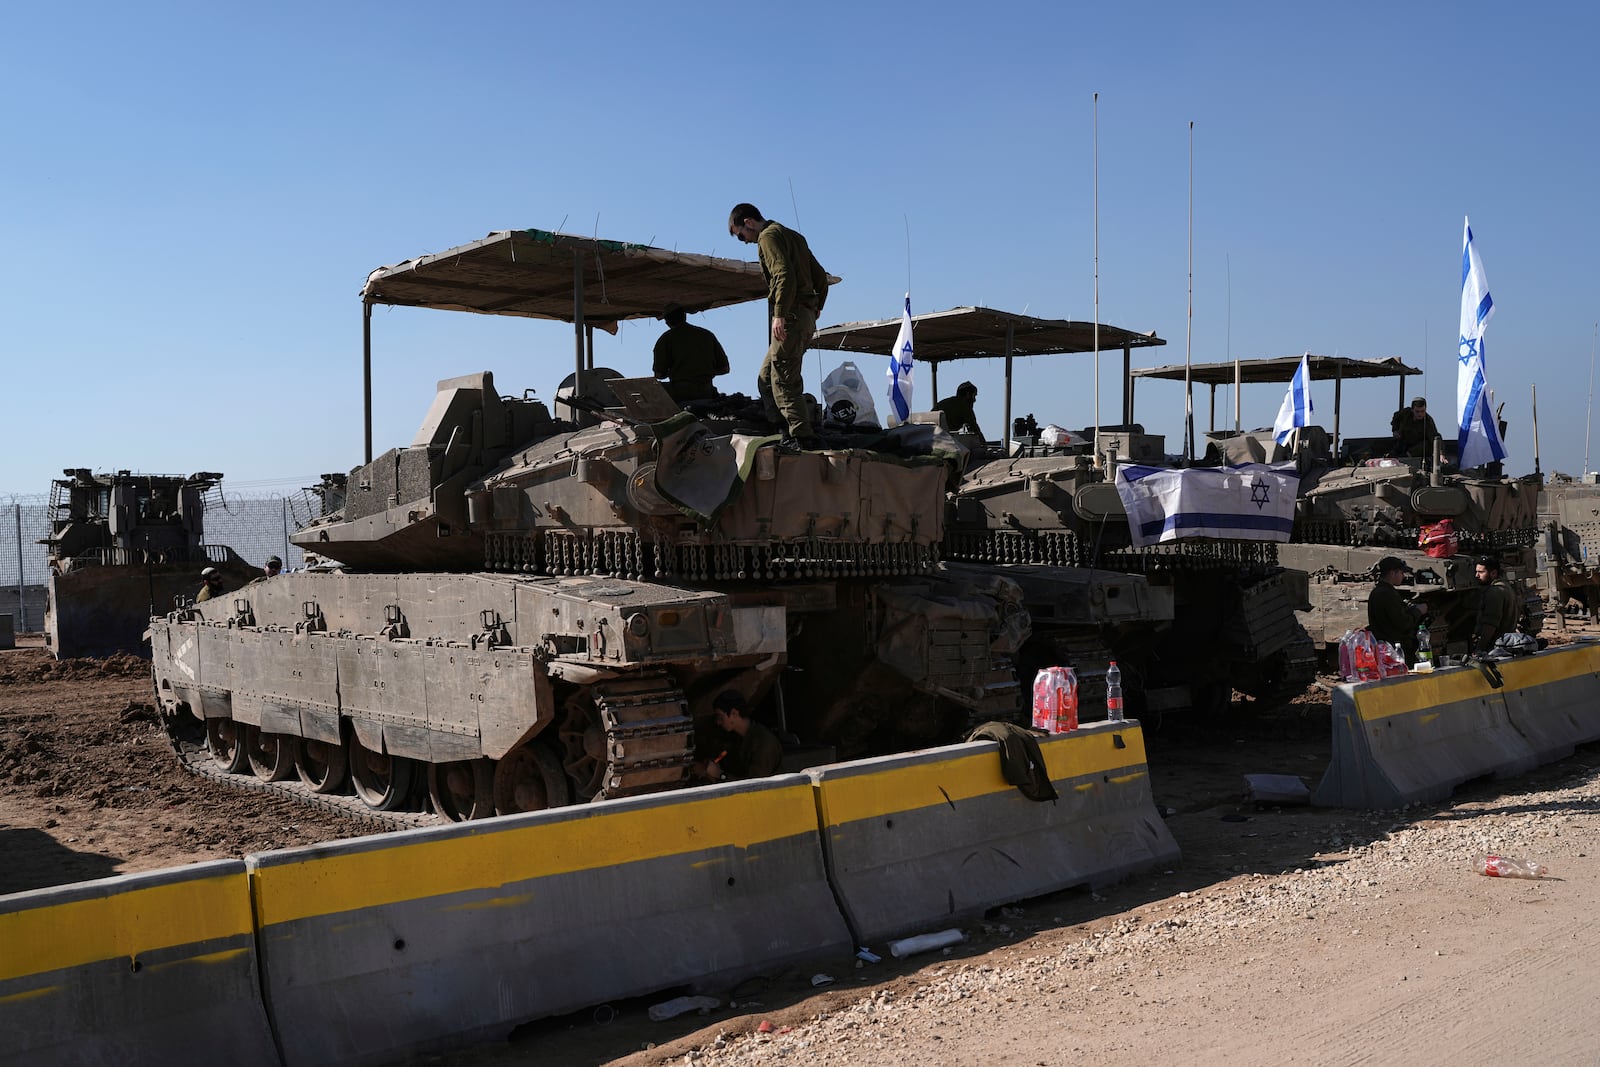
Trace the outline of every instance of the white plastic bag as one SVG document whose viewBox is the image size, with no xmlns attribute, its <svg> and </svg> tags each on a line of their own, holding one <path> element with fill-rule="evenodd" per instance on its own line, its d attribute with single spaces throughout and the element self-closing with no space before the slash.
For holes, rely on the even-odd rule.
<svg viewBox="0 0 1600 1067">
<path fill-rule="evenodd" d="M 1086 444 L 1087 440 L 1083 437 L 1056 424 L 1048 424 L 1040 432 L 1040 443 L 1049 446 L 1065 446 Z"/>
<path fill-rule="evenodd" d="M 861 427 L 877 428 L 881 426 L 870 389 L 866 386 L 863 375 L 853 362 L 845 361 L 825 377 L 822 384 L 825 411 L 829 417 Z"/>
</svg>

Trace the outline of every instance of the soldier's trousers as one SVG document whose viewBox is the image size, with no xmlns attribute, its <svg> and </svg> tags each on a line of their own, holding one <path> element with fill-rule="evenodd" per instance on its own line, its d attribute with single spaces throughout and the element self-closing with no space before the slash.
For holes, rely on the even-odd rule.
<svg viewBox="0 0 1600 1067">
<path fill-rule="evenodd" d="M 803 357 L 816 328 L 816 311 L 800 305 L 786 320 L 787 339 L 782 342 L 772 340 L 758 375 L 758 393 L 769 416 L 784 421 L 788 435 L 801 442 L 815 436 L 804 395 L 803 376 Z"/>
</svg>

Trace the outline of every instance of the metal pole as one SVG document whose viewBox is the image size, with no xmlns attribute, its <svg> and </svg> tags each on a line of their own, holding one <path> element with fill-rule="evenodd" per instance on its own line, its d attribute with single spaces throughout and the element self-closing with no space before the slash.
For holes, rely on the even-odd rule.
<svg viewBox="0 0 1600 1067">
<path fill-rule="evenodd" d="M 1004 418 L 1004 456 L 1011 456 L 1012 432 L 1012 388 L 1014 323 L 1008 320 L 1006 334 L 1005 375 Z"/>
<path fill-rule="evenodd" d="M 1340 430 L 1342 399 L 1342 364 L 1336 366 L 1333 439 L 1333 455 L 1336 461 L 1339 454 Z"/>
<path fill-rule="evenodd" d="M 1185 388 L 1185 433 L 1183 458 L 1186 464 L 1193 459 L 1193 411 L 1191 362 L 1192 358 L 1193 274 L 1193 120 L 1189 124 L 1189 204 L 1188 247 L 1188 301 L 1186 337 Z"/>
<path fill-rule="evenodd" d="M 574 249 L 574 273 L 573 277 L 575 337 L 576 351 L 573 397 L 581 396 L 585 366 L 585 355 L 584 284 L 582 254 L 581 249 Z M 577 421 L 577 409 L 570 409 Z"/>
<path fill-rule="evenodd" d="M 1209 386 L 1209 403 L 1208 430 L 1214 432 L 1216 429 L 1215 414 L 1216 398 L 1216 384 L 1212 382 Z"/>
<path fill-rule="evenodd" d="M 371 349 L 371 302 L 363 300 L 363 385 L 364 407 L 364 448 L 365 462 L 370 464 L 373 458 L 372 437 L 372 372 Z"/>
<path fill-rule="evenodd" d="M 1101 422 L 1100 417 L 1099 306 L 1098 233 L 1098 91 L 1093 96 L 1093 201 L 1094 269 L 1094 316 L 1093 337 L 1094 359 L 1094 414 L 1095 430 L 1092 452 L 1095 467 L 1100 465 L 1099 439 Z M 1010 349 L 1010 335 L 1008 329 L 1008 356 Z"/>
<path fill-rule="evenodd" d="M 24 595 L 23 549 L 20 504 L 14 502 L 14 509 L 17 543 L 18 632 L 28 632 L 27 616 Z"/>
<path fill-rule="evenodd" d="M 1235 421 L 1234 429 L 1236 433 L 1241 431 L 1242 370 L 1239 359 L 1234 359 L 1234 398 L 1233 402 Z"/>
<path fill-rule="evenodd" d="M 288 498 L 284 496 L 281 500 L 283 536 L 283 559 L 286 570 L 289 557 L 290 546 L 289 537 L 289 515 Z"/>
<path fill-rule="evenodd" d="M 1541 469 L 1537 413 L 1537 390 L 1535 382 L 1531 385 L 1532 395 L 1532 423 L 1535 467 L 1534 474 L 1538 476 L 1542 473 Z"/>
<path fill-rule="evenodd" d="M 1122 423 L 1127 424 L 1132 423 L 1132 394 L 1131 357 L 1131 343 L 1124 342 L 1123 351 L 1123 364 Z"/>
</svg>

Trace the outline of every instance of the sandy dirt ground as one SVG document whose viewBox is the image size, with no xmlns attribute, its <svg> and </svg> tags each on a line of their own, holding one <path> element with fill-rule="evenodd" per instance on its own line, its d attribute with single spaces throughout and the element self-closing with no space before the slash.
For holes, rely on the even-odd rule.
<svg viewBox="0 0 1600 1067">
<path fill-rule="evenodd" d="M 1314 786 L 1330 758 L 1327 691 L 1316 687 L 1288 707 L 1261 708 L 1240 700 L 1223 720 L 1150 723 L 1150 766 L 1157 803 L 1184 852 L 1181 864 L 1098 892 L 1072 891 L 1023 903 L 961 926 L 968 940 L 952 949 L 920 956 L 871 964 L 841 957 L 751 980 L 707 1012 L 651 1023 L 646 1009 L 679 991 L 530 1024 L 502 1043 L 428 1059 L 437 1067 L 561 1064 L 1065 1064 L 1070 1062 L 1479 1063 L 1520 1055 L 1560 1064 L 1600 1062 L 1600 994 L 1593 992 L 1600 931 L 1600 746 L 1511 782 L 1474 784 L 1446 803 L 1378 814 L 1254 804 L 1243 795 L 1246 772 L 1297 774 Z M 0 894 L 369 833 L 371 825 L 194 777 L 179 767 L 157 724 L 146 662 L 131 658 L 55 663 L 38 647 L 0 653 Z M 1551 868 L 1545 881 L 1490 879 L 1474 874 L 1473 859 L 1483 850 L 1536 857 Z"/>
</svg>

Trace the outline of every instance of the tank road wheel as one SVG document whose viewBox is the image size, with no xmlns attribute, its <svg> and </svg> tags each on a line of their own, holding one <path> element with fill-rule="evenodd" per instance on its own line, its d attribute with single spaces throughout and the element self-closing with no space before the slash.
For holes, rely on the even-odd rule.
<svg viewBox="0 0 1600 1067">
<path fill-rule="evenodd" d="M 595 797 L 604 785 L 608 763 L 608 752 L 604 726 L 588 693 L 574 693 L 565 703 L 566 714 L 559 728 L 559 736 L 563 749 L 564 765 L 578 799 L 588 801 Z"/>
<path fill-rule="evenodd" d="M 296 770 L 300 779 L 312 792 L 320 794 L 331 794 L 339 792 L 344 787 L 347 771 L 347 754 L 342 746 L 314 739 L 306 738 L 299 744 L 295 762 Z"/>
<path fill-rule="evenodd" d="M 283 781 L 293 777 L 296 772 L 296 753 L 298 739 L 292 736 L 262 732 L 258 727 L 245 727 L 244 745 L 250 768 L 258 779 L 269 782 Z"/>
<path fill-rule="evenodd" d="M 485 818 L 496 814 L 494 791 L 495 769 L 492 761 L 482 758 L 428 765 L 428 789 L 434 810 L 438 815 L 451 821 L 461 821 Z"/>
<path fill-rule="evenodd" d="M 381 811 L 398 810 L 404 807 L 411 792 L 416 764 L 412 760 L 376 752 L 366 747 L 351 733 L 349 766 L 352 781 L 356 793 L 368 807 Z"/>
<path fill-rule="evenodd" d="M 495 813 L 501 815 L 542 810 L 571 804 L 570 785 L 559 758 L 547 745 L 536 740 L 518 747 L 499 761 L 494 770 L 493 795 Z"/>
<path fill-rule="evenodd" d="M 207 746 L 214 764 L 227 773 L 243 773 L 248 765 L 246 747 L 243 743 L 243 735 L 246 728 L 230 719 L 220 718 L 209 718 L 205 721 Z"/>
</svg>

